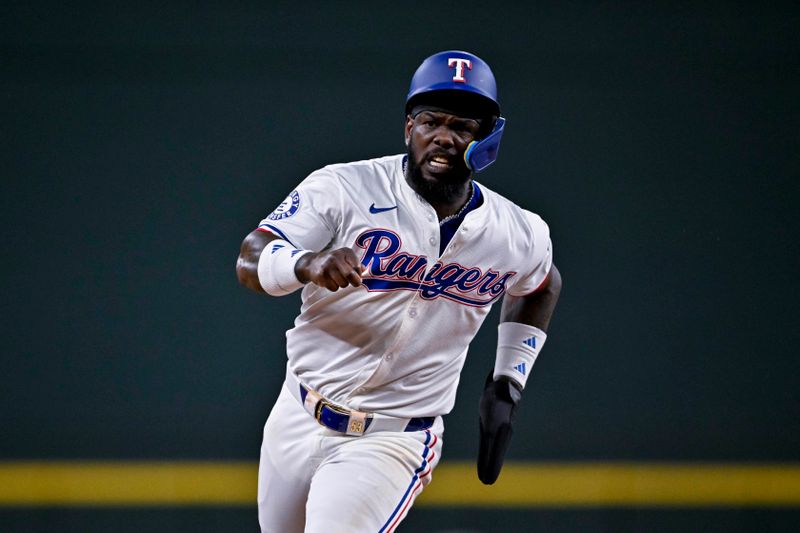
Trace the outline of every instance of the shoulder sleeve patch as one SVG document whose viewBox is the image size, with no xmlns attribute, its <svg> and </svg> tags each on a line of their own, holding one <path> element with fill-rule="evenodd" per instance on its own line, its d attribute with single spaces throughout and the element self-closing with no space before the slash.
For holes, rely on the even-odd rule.
<svg viewBox="0 0 800 533">
<path fill-rule="evenodd" d="M 293 215 L 299 210 L 300 204 L 300 193 L 296 190 L 294 190 L 267 218 L 274 221 L 280 220 L 291 217 Z"/>
</svg>

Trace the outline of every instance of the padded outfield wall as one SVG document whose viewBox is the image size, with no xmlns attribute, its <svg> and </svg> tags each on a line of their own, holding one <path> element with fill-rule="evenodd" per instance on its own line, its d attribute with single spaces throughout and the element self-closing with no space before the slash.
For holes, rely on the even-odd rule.
<svg viewBox="0 0 800 533">
<path fill-rule="evenodd" d="M 253 3 L 224 7 L 12 5 L 0 21 L 0 71 L 3 234 L 0 417 L 0 531 L 250 531 L 256 529 L 254 474 L 263 423 L 283 379 L 283 332 L 291 325 L 300 298 L 267 299 L 238 287 L 233 266 L 241 240 L 306 174 L 325 164 L 401 152 L 404 95 L 415 66 L 428 54 L 447 48 L 470 49 L 493 65 L 508 123 L 499 160 L 479 180 L 543 216 L 549 222 L 564 288 L 544 352 L 534 368 L 510 452 L 511 467 L 493 492 L 481 492 L 471 465 L 477 448 L 477 398 L 494 352 L 496 309 L 471 348 L 454 412 L 448 416 L 442 469 L 405 524 L 408 531 L 795 531 L 800 520 L 800 422 L 798 186 L 799 9 L 788 6 L 650 4 L 646 7 L 560 2 L 534 8 L 518 4 L 308 5 Z"/>
</svg>

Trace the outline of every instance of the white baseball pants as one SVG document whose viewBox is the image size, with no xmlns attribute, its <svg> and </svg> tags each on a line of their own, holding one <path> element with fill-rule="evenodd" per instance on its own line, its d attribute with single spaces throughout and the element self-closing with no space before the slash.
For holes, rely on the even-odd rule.
<svg viewBox="0 0 800 533">
<path fill-rule="evenodd" d="M 439 416 L 431 429 L 413 432 L 391 431 L 366 432 L 363 436 L 348 436 L 321 426 L 290 393 L 285 383 L 264 427 L 258 478 L 258 501 L 260 530 L 265 533 L 328 533 L 393 532 L 406 515 L 418 494 L 431 482 L 432 472 L 441 457 L 443 422 Z"/>
</svg>

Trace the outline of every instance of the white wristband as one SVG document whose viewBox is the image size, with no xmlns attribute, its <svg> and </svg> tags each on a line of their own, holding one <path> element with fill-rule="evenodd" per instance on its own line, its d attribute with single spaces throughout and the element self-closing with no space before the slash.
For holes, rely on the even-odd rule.
<svg viewBox="0 0 800 533">
<path fill-rule="evenodd" d="M 273 296 L 281 296 L 289 294 L 305 285 L 298 280 L 294 269 L 297 262 L 302 256 L 311 252 L 307 250 L 299 250 L 285 240 L 276 239 L 269 242 L 262 251 L 258 264 L 258 277 L 261 287 L 269 294 Z"/>
<path fill-rule="evenodd" d="M 493 376 L 494 380 L 501 376 L 505 376 L 513 380 L 524 388 L 533 365 L 547 337 L 546 333 L 533 326 L 512 322 L 502 322 L 498 328 L 498 346 Z"/>
</svg>

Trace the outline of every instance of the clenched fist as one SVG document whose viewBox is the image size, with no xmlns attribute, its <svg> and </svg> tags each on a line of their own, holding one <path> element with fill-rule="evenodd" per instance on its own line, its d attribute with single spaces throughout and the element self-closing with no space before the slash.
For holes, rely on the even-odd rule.
<svg viewBox="0 0 800 533">
<path fill-rule="evenodd" d="M 343 247 L 335 250 L 306 254 L 298 260 L 295 266 L 295 273 L 299 281 L 303 283 L 312 283 L 332 291 L 349 286 L 357 287 L 361 285 L 362 280 L 361 276 L 365 269 L 358 260 L 355 254 L 351 249 Z"/>
</svg>

